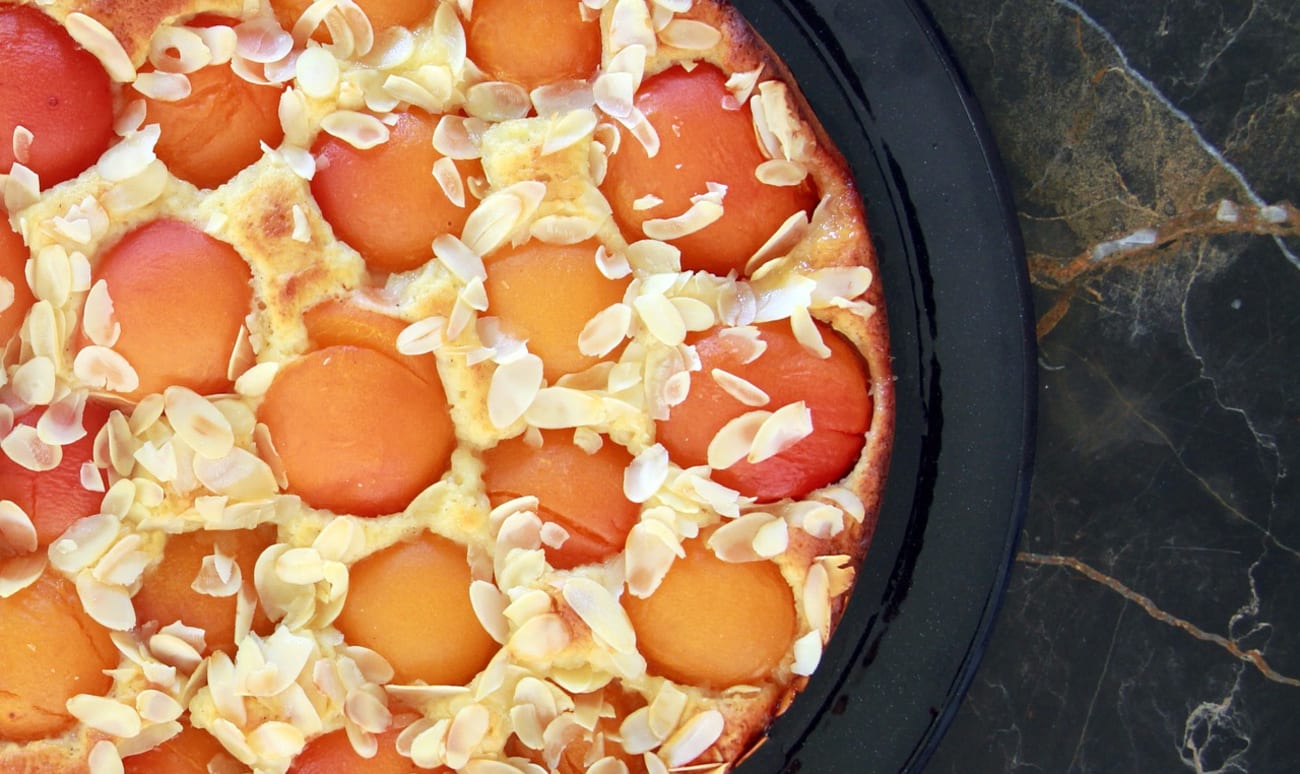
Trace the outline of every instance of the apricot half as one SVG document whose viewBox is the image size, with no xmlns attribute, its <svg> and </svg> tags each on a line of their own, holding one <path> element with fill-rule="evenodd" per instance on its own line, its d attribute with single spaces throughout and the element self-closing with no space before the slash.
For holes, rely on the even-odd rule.
<svg viewBox="0 0 1300 774">
<path fill-rule="evenodd" d="M 289 769 L 289 774 L 353 774 L 358 771 L 367 774 L 408 774 L 416 768 L 410 759 L 403 756 L 396 751 L 396 741 L 401 729 L 394 729 L 377 735 L 378 750 L 372 758 L 364 758 L 354 750 L 345 730 L 340 729 L 311 740 L 294 760 Z M 437 774 L 446 774 L 450 771 L 443 767 L 432 770 Z"/>
<path fill-rule="evenodd" d="M 623 602 L 636 632 L 639 648 L 652 673 L 680 683 L 700 685 L 719 690 L 738 684 L 752 684 L 763 681 L 790 651 L 796 632 L 796 615 L 792 592 L 776 565 L 766 561 L 734 564 L 722 561 L 708 548 L 703 537 L 686 543 L 686 557 L 675 561 L 658 589 L 645 600 L 628 595 Z"/>
<path fill-rule="evenodd" d="M 433 174 L 433 165 L 443 157 L 431 144 L 439 118 L 414 109 L 398 114 L 387 141 L 364 151 L 324 132 L 314 146 L 318 168 L 310 186 L 314 197 L 337 236 L 360 253 L 371 269 L 385 272 L 406 271 L 433 259 L 432 242 L 439 234 L 461 234 L 471 208 L 453 203 Z M 454 162 L 463 182 L 468 175 L 483 175 L 480 161 L 458 161 Z"/>
<path fill-rule="evenodd" d="M 333 346 L 307 354 L 280 369 L 258 411 L 258 420 L 266 424 L 284 466 L 289 491 L 316 508 L 363 516 L 373 516 L 401 511 L 423 490 L 437 481 L 447 469 L 456 441 L 442 384 L 427 382 L 396 361 L 372 349 L 353 346 Z"/>
<path fill-rule="evenodd" d="M 787 218 L 799 211 L 811 212 L 818 202 L 814 189 L 807 182 L 783 188 L 762 183 L 756 176 L 756 169 L 765 159 L 758 146 L 748 104 L 735 111 L 724 108 L 723 100 L 729 96 L 723 72 L 705 63 L 688 72 L 676 66 L 645 80 L 634 102 L 657 132 L 661 146 L 654 157 L 623 127 L 619 151 L 611 156 L 602 189 L 611 204 L 617 222 L 630 242 L 642 238 L 646 220 L 672 218 L 688 212 L 692 196 L 706 194 L 710 182 L 727 186 L 721 218 L 704 228 L 669 242 L 682 250 L 682 267 L 724 275 L 733 270 L 742 271 L 748 259 L 763 245 Z M 637 209 L 637 202 L 647 196 L 655 196 L 662 202 L 648 209 Z"/>
<path fill-rule="evenodd" d="M 0 173 L 8 173 L 16 160 L 38 173 L 43 189 L 72 178 L 94 164 L 113 139 L 114 108 L 109 78 L 97 58 L 79 46 L 66 31 L 33 5 L 5 5 L 0 5 L 0 93 Z M 26 159 L 15 158 L 12 139 L 19 126 L 31 133 L 31 144 L 26 150 Z"/>
<path fill-rule="evenodd" d="M 575 245 L 554 245 L 532 240 L 518 247 L 500 250 L 486 259 L 489 313 L 501 320 L 503 330 L 514 338 L 527 340 L 529 350 L 543 360 L 545 377 L 552 382 L 565 374 L 579 372 L 599 362 L 601 358 L 582 354 L 578 345 L 579 336 L 588 322 L 599 312 L 622 300 L 631 279 L 610 280 L 601 273 L 594 261 L 598 243 L 590 241 Z M 564 288 L 562 296 L 557 295 L 556 288 Z"/>
<path fill-rule="evenodd" d="M 85 614 L 73 583 L 48 570 L 31 585 L 7 598 L 0 598 L 0 683 L 0 741 L 25 742 L 57 735 L 72 725 L 74 720 L 65 706 L 69 698 L 78 694 L 104 695 L 112 686 L 112 679 L 103 672 L 118 665 L 119 657 L 108 631 Z"/>
<path fill-rule="evenodd" d="M 357 4 L 369 19 L 373 30 L 376 36 L 393 26 L 401 26 L 413 29 L 432 14 L 436 0 L 355 0 Z M 286 30 L 292 31 L 299 17 L 312 4 L 313 0 L 272 0 L 271 5 L 277 19 Z M 332 38 L 323 26 L 318 28 L 313 38 L 321 42 L 330 42 Z"/>
<path fill-rule="evenodd" d="M 202 567 L 204 559 L 218 551 L 236 561 L 245 583 L 251 583 L 257 559 L 275 539 L 275 527 L 267 525 L 254 530 L 209 531 L 191 532 L 170 536 L 165 543 L 162 560 L 145 574 L 140 590 L 133 599 L 140 623 L 157 622 L 161 627 L 178 621 L 186 625 L 204 629 L 206 643 L 210 651 L 222 650 L 233 656 L 237 595 L 217 597 L 198 592 L 191 587 Z M 269 634 L 273 626 L 259 606 L 254 616 L 252 630 L 260 634 Z"/>
<path fill-rule="evenodd" d="M 349 643 L 368 647 L 383 656 L 393 666 L 397 683 L 409 683 L 420 680 L 437 685 L 466 685 L 486 666 L 499 647 L 482 627 L 471 605 L 469 591 L 471 576 L 465 548 L 443 537 L 427 533 L 411 541 L 396 544 L 364 558 L 351 567 L 348 597 L 335 624 Z"/>
<path fill-rule="evenodd" d="M 124 774 L 210 774 L 209 764 L 218 758 L 229 758 L 228 753 L 222 744 L 208 732 L 185 723 L 182 731 L 151 750 L 122 759 Z"/>
<path fill-rule="evenodd" d="M 235 249 L 186 223 L 172 220 L 155 220 L 127 234 L 100 257 L 92 279 L 105 281 L 122 334 L 112 347 L 133 366 L 139 378 L 139 388 L 124 396 L 131 399 L 162 391 L 169 385 L 182 385 L 205 395 L 228 390 L 232 383 L 226 372 L 242 325 L 251 310 L 251 271 Z M 90 343 L 83 331 L 79 336 L 80 347 Z"/>
<path fill-rule="evenodd" d="M 35 298 L 25 277 L 25 266 L 30 254 L 23 240 L 10 226 L 2 210 L 0 210 L 0 277 L 11 286 L 12 297 L 8 305 L 0 309 L 0 352 L 6 344 L 19 330 L 28 311 L 35 302 Z"/>
<path fill-rule="evenodd" d="M 278 114 L 281 89 L 276 86 L 251 83 L 237 75 L 228 64 L 206 66 L 188 75 L 191 94 L 177 102 L 146 98 L 146 123 L 158 123 L 162 131 L 154 151 L 173 174 L 201 188 L 215 188 L 263 156 L 261 142 L 276 148 L 284 137 Z"/>
<path fill-rule="evenodd" d="M 601 61 L 601 34 L 597 19 L 584 20 L 578 3 L 567 0 L 475 0 L 466 30 L 468 55 L 473 62 L 493 79 L 513 82 L 531 90 L 547 83 L 570 79 L 586 80 L 595 72 Z"/>
<path fill-rule="evenodd" d="M 57 468 L 39 473 L 25 469 L 0 452 L 0 500 L 10 500 L 22 508 L 34 525 L 39 546 L 44 548 L 61 536 L 74 521 L 98 513 L 105 493 L 86 490 L 81 481 L 81 467 L 93 459 L 94 439 L 108 419 L 109 410 L 93 402 L 86 405 L 83 416 L 86 435 L 79 440 L 62 447 L 62 460 Z M 31 411 L 17 421 L 20 425 L 35 426 L 47 409 L 39 408 Z"/>
<path fill-rule="evenodd" d="M 623 491 L 623 475 L 633 458 L 625 448 L 608 440 L 592 455 L 573 443 L 571 433 L 562 431 L 542 431 L 543 445 L 537 448 L 530 446 L 520 437 L 505 440 L 484 454 L 484 482 L 489 499 L 494 507 L 519 496 L 530 495 L 538 497 L 540 505 L 539 514 L 543 521 L 558 524 L 570 535 L 560 548 L 546 547 L 547 560 L 557 568 L 568 569 L 584 564 L 603 561 L 623 549 L 628 534 L 639 518 L 639 506 L 627 499 Z"/>
<path fill-rule="evenodd" d="M 397 338 L 407 324 L 396 318 L 340 300 L 330 300 L 311 308 L 302 315 L 312 349 L 320 349 L 333 346 L 348 345 L 368 348 L 388 356 L 431 384 L 441 384 L 435 357 L 431 354 L 412 356 L 398 353 Z"/>
<path fill-rule="evenodd" d="M 863 360 L 850 344 L 830 328 L 818 323 L 818 328 L 832 355 L 824 360 L 805 348 L 794 336 L 787 321 L 757 325 L 767 351 L 748 364 L 749 351 L 739 338 L 715 327 L 693 340 L 703 368 L 694 374 L 686 401 L 671 409 L 668 420 L 657 423 L 657 438 L 677 463 L 685 467 L 707 464 L 709 443 L 729 421 L 755 409 L 734 397 L 711 375 L 715 369 L 741 377 L 764 391 L 771 400 L 762 410 L 772 411 L 802 400 L 811 412 L 813 432 L 780 454 L 755 464 L 743 459 L 731 467 L 713 472 L 714 480 L 764 502 L 801 496 L 846 476 L 859 457 L 872 414 L 869 379 Z"/>
</svg>

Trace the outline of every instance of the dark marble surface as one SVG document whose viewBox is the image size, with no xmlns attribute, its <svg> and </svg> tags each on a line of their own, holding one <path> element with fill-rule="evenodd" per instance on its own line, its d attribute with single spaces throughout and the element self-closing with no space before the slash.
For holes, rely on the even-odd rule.
<svg viewBox="0 0 1300 774">
<path fill-rule="evenodd" d="M 1041 391 L 1037 465 L 1029 513 L 1003 611 L 972 689 L 927 772 L 1295 772 L 1300 768 L 1300 215 L 1290 203 L 1300 201 L 1300 4 L 1292 0 L 1014 0 L 924 0 L 986 112 L 1005 161 L 1026 242 L 1038 316 Z"/>
</svg>

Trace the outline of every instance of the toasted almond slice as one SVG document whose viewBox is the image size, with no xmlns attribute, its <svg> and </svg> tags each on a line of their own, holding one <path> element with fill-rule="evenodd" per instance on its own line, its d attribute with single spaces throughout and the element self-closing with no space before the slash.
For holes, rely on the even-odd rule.
<svg viewBox="0 0 1300 774">
<path fill-rule="evenodd" d="M 358 149 L 363 150 L 375 147 L 387 141 L 389 137 L 389 129 L 377 118 L 368 114 L 349 110 L 338 110 L 322 118 L 321 128 L 328 133 L 348 143 Z"/>
<path fill-rule="evenodd" d="M 522 417 L 537 398 L 543 383 L 543 364 L 540 358 L 530 353 L 517 359 L 498 366 L 492 377 L 487 398 L 489 419 L 495 427 L 502 428 L 508 427 Z"/>
<path fill-rule="evenodd" d="M 116 317 L 106 280 L 100 279 L 91 288 L 83 305 L 82 318 L 82 327 L 88 338 L 96 345 L 112 348 L 120 335 L 121 329 Z"/>
<path fill-rule="evenodd" d="M 572 577 L 564 585 L 562 594 L 570 607 L 588 626 L 597 640 L 621 653 L 634 653 L 636 649 L 636 636 L 627 614 L 614 596 L 601 584 L 584 577 Z"/>
<path fill-rule="evenodd" d="M 27 513 L 14 502 L 7 500 L 0 500 L 0 557 L 6 557 L 15 554 L 25 554 L 35 551 L 38 543 L 35 529 Z"/>
<path fill-rule="evenodd" d="M 781 453 L 812 433 L 813 429 L 811 413 L 803 400 L 780 408 L 765 421 L 753 439 L 753 446 L 747 456 L 748 461 L 756 464 Z"/>
<path fill-rule="evenodd" d="M 17 425 L 0 443 L 0 448 L 13 462 L 26 469 L 35 472 L 43 472 L 55 469 L 61 464 L 63 457 L 62 447 L 48 444 L 39 438 L 37 429 L 27 425 Z"/>
<path fill-rule="evenodd" d="M 773 416 L 772 412 L 759 410 L 745 413 L 727 422 L 712 439 L 708 447 L 707 458 L 708 466 L 716 470 L 721 470 L 729 468 L 750 454 L 763 427 Z"/>
<path fill-rule="evenodd" d="M 640 598 L 648 598 L 659 586 L 675 559 L 684 557 L 685 553 L 679 537 L 668 525 L 656 520 L 644 520 L 634 526 L 627 538 L 625 553 L 627 586 L 629 593 Z"/>
<path fill-rule="evenodd" d="M 163 392 L 165 413 L 176 434 L 201 456 L 211 460 L 220 459 L 230 453 L 234 445 L 234 431 L 227 417 L 210 401 L 187 388 L 178 386 L 170 386 Z"/>
<path fill-rule="evenodd" d="M 136 615 L 128 591 L 123 587 L 104 583 L 94 578 L 91 572 L 82 571 L 78 575 L 76 581 L 77 592 L 83 607 L 91 618 L 107 628 L 118 631 L 128 631 L 136 626 Z M 134 733 L 124 735 L 131 737 Z"/>
<path fill-rule="evenodd" d="M 783 159 L 771 159 L 760 164 L 755 170 L 755 176 L 763 184 L 776 187 L 790 187 L 799 185 L 807 178 L 808 170 L 801 164 Z"/>
<path fill-rule="evenodd" d="M 153 71 L 138 74 L 131 87 L 143 96 L 153 100 L 164 102 L 174 102 L 182 100 L 190 96 L 191 92 L 191 81 L 185 74 L 160 71 Z"/>
<path fill-rule="evenodd" d="M 675 48 L 692 51 L 706 51 L 718 45 L 722 38 L 721 33 L 717 29 L 706 23 L 694 20 L 678 18 L 671 21 L 659 31 L 658 36 L 659 40 L 666 45 Z"/>
<path fill-rule="evenodd" d="M 609 23 L 607 44 L 612 52 L 618 52 L 630 46 L 636 45 L 643 46 L 647 56 L 654 54 L 657 49 L 657 40 L 652 22 L 650 11 L 645 0 L 613 0 L 615 4 Z"/>
<path fill-rule="evenodd" d="M 50 358 L 42 356 L 33 358 L 18 366 L 11 376 L 10 386 L 17 398 L 28 405 L 47 405 L 53 401 L 58 386 L 57 382 L 55 364 Z"/>
<path fill-rule="evenodd" d="M 340 73 L 338 60 L 328 51 L 321 47 L 309 46 L 298 58 L 296 64 L 297 83 L 306 95 L 319 99 L 325 99 L 334 95 L 338 89 Z"/>
<path fill-rule="evenodd" d="M 823 644 L 821 633 L 817 631 L 811 631 L 795 641 L 793 649 L 794 655 L 794 661 L 791 667 L 793 673 L 800 676 L 809 676 L 814 672 L 821 659 Z"/>
<path fill-rule="evenodd" d="M 725 724 L 724 716 L 718 710 L 707 710 L 696 715 L 689 720 L 664 743 L 659 753 L 670 768 L 682 767 L 700 756 L 720 738 Z"/>
<path fill-rule="evenodd" d="M 661 444 L 655 444 L 638 453 L 625 472 L 624 479 L 624 494 L 632 502 L 643 503 L 649 500 L 663 485 L 667 478 L 669 470 L 669 459 L 667 451 Z"/>
<path fill-rule="evenodd" d="M 72 12 L 64 20 L 64 27 L 72 38 L 101 62 L 110 78 L 119 83 L 130 83 L 136 78 L 136 70 L 124 48 L 111 31 L 95 18 L 79 12 Z"/>
<path fill-rule="evenodd" d="M 643 224 L 643 231 L 648 238 L 665 241 L 676 239 L 698 232 L 720 219 L 724 212 L 722 204 L 715 200 L 696 197 L 687 212 L 672 218 L 646 220 Z"/>
<path fill-rule="evenodd" d="M 628 336 L 633 319 L 632 309 L 625 304 L 616 303 L 598 313 L 585 325 L 578 338 L 578 346 L 581 353 L 588 356 L 603 357 L 611 352 Z"/>
</svg>

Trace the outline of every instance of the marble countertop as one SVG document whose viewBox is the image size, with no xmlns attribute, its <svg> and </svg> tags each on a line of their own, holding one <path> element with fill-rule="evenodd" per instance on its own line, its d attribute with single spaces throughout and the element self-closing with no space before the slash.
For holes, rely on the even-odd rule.
<svg viewBox="0 0 1300 774">
<path fill-rule="evenodd" d="M 1300 281 L 1300 148 L 1300 5 L 1291 0 L 1084 0 L 923 0 L 979 99 L 998 143 L 1017 203 L 1037 309 L 1041 388 L 1037 462 L 1029 512 L 1003 611 L 972 688 L 927 772 L 1300 772 Z"/>
</svg>

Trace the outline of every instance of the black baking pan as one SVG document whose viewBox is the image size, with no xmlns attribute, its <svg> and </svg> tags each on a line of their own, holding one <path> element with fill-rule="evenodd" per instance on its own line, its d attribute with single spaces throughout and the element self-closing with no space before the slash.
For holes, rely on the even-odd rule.
<svg viewBox="0 0 1300 774">
<path fill-rule="evenodd" d="M 910 0 L 735 0 L 735 4 L 787 64 L 818 117 L 849 162 L 863 196 L 880 262 L 897 376 L 897 429 L 889 479 L 876 534 L 843 620 L 808 688 L 771 729 L 767 743 L 738 768 L 739 774 L 920 771 L 949 725 L 979 663 L 1005 587 L 1026 506 L 1034 437 L 1036 353 L 1023 247 L 996 151 L 973 99 L 924 10 Z"/>
</svg>

